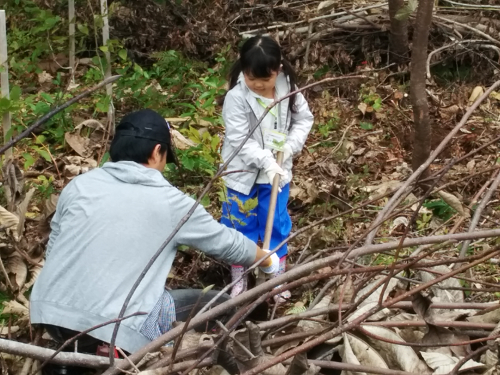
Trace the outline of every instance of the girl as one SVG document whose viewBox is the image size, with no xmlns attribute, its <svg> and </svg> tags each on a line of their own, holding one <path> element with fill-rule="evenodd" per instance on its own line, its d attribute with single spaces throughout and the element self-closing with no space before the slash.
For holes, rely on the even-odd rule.
<svg viewBox="0 0 500 375">
<path fill-rule="evenodd" d="M 264 237 L 272 183 L 276 174 L 280 175 L 280 190 L 277 201 L 270 246 L 272 250 L 290 234 L 292 224 L 287 209 L 287 203 L 289 195 L 289 183 L 292 178 L 292 157 L 300 153 L 313 124 L 313 116 L 304 97 L 300 92 L 282 101 L 270 110 L 262 122 L 229 165 L 227 171 L 243 171 L 226 175 L 224 181 L 227 188 L 227 201 L 223 203 L 222 223 L 238 230 L 256 243 Z M 283 57 L 276 41 L 267 36 L 256 36 L 247 40 L 242 46 L 239 59 L 232 68 L 230 75 L 230 88 L 223 103 L 223 118 L 226 129 L 222 153 L 223 161 L 227 160 L 229 156 L 240 144 L 264 112 L 265 108 L 274 101 L 296 90 L 296 76 L 290 64 Z M 284 156 L 282 168 L 277 164 L 272 139 L 284 143 L 283 150 Z M 280 259 L 279 271 L 274 274 L 275 277 L 285 272 L 286 265 L 287 245 L 285 244 L 277 252 Z M 233 287 L 231 296 L 236 296 L 247 289 L 246 277 Z M 234 281 L 244 272 L 244 268 L 238 265 L 233 265 L 231 274 Z M 286 291 L 274 297 L 277 303 L 290 298 L 290 292 Z"/>
</svg>

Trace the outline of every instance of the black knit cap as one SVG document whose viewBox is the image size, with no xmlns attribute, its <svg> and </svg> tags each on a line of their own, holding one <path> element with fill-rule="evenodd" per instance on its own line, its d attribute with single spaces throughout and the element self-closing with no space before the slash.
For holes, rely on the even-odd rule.
<svg viewBox="0 0 500 375">
<path fill-rule="evenodd" d="M 151 140 L 163 144 L 167 146 L 167 163 L 178 163 L 172 146 L 169 123 L 158 113 L 150 109 L 143 109 L 126 115 L 122 119 L 116 129 L 115 137 L 131 137 Z"/>
</svg>

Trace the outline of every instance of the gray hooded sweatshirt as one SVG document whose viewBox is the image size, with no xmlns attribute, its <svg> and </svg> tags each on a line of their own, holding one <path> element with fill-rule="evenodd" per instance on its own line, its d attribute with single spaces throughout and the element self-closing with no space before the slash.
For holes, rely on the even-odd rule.
<svg viewBox="0 0 500 375">
<path fill-rule="evenodd" d="M 30 300 L 31 322 L 54 325 L 78 331 L 82 331 L 116 318 L 130 289 L 152 256 L 195 202 L 165 180 L 160 172 L 133 162 L 105 163 L 102 168 L 93 170 L 75 178 L 62 190 L 51 225 L 52 230 L 46 253 L 46 262 L 34 286 Z M 191 246 L 230 264 L 251 265 L 256 258 L 256 244 L 238 232 L 218 223 L 202 206 L 198 206 L 194 213 L 164 250 L 148 272 L 131 299 L 125 315 L 140 312 L 149 313 L 161 297 L 178 245 Z M 122 321 L 116 345 L 132 353 L 151 341 L 139 332 L 148 315 L 140 315 Z M 93 331 L 90 335 L 106 342 L 110 342 L 114 323 Z"/>
</svg>

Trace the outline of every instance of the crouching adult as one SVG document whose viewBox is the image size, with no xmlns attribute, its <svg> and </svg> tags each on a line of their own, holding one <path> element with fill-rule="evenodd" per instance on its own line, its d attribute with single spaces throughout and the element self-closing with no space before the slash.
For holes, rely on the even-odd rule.
<svg viewBox="0 0 500 375">
<path fill-rule="evenodd" d="M 34 286 L 30 300 L 31 323 L 44 325 L 54 332 L 80 332 L 117 318 L 127 295 L 150 259 L 194 204 L 193 200 L 171 185 L 162 174 L 167 162 L 174 162 L 175 156 L 172 148 L 168 123 L 157 113 L 151 110 L 141 110 L 125 116 L 117 127 L 110 149 L 111 162 L 75 178 L 62 190 L 51 225 L 51 232 L 46 254 L 46 262 Z M 121 324 L 116 341 L 117 346 L 128 352 L 133 352 L 171 329 L 173 322 L 185 320 L 202 291 L 193 289 L 165 291 L 165 283 L 173 262 L 178 244 L 191 246 L 228 263 L 248 266 L 264 257 L 267 253 L 242 234 L 217 222 L 199 205 L 191 217 L 175 235 L 152 266 L 130 300 L 125 316 L 139 312 L 147 313 L 126 319 Z M 89 336 L 109 343 L 115 324 L 110 324 L 90 332 Z M 265 260 L 261 265 L 264 272 L 272 273 L 278 266 L 278 258 L 274 256 Z M 208 294 L 202 301 L 200 308 L 212 298 L 215 292 Z M 230 297 L 225 295 L 222 302 Z"/>
</svg>

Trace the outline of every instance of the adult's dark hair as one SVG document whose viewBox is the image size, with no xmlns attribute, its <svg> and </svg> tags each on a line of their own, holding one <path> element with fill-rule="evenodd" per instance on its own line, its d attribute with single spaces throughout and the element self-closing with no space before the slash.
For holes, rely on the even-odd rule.
<svg viewBox="0 0 500 375">
<path fill-rule="evenodd" d="M 240 73 L 242 72 L 255 78 L 267 78 L 271 75 L 273 71 L 279 71 L 281 69 L 289 81 L 291 91 L 295 90 L 297 81 L 296 74 L 290 63 L 283 57 L 279 44 L 273 39 L 267 36 L 257 35 L 245 41 L 240 50 L 240 58 L 234 64 L 231 69 L 229 77 L 230 89 L 236 86 Z M 292 95 L 289 100 L 289 107 L 290 111 L 295 112 L 295 95 Z"/>
<path fill-rule="evenodd" d="M 149 109 L 145 109 L 128 114 L 124 117 L 116 128 L 115 135 L 110 147 L 110 157 L 113 162 L 124 161 L 132 161 L 137 163 L 146 164 L 150 158 L 156 145 L 161 145 L 159 150 L 161 155 L 167 154 L 167 163 L 177 163 L 171 142 L 169 125 L 163 117 L 154 111 Z"/>
<path fill-rule="evenodd" d="M 113 138 L 110 148 L 110 157 L 113 162 L 124 161 L 131 161 L 142 164 L 147 164 L 151 156 L 156 145 L 160 144 L 160 152 L 163 156 L 167 151 L 168 147 L 165 143 L 159 143 L 159 142 L 147 139 L 140 139 L 133 137 L 127 137 L 118 135 Z M 134 131 L 138 128 L 131 124 L 124 124 L 122 127 L 123 130 L 130 130 Z"/>
</svg>

